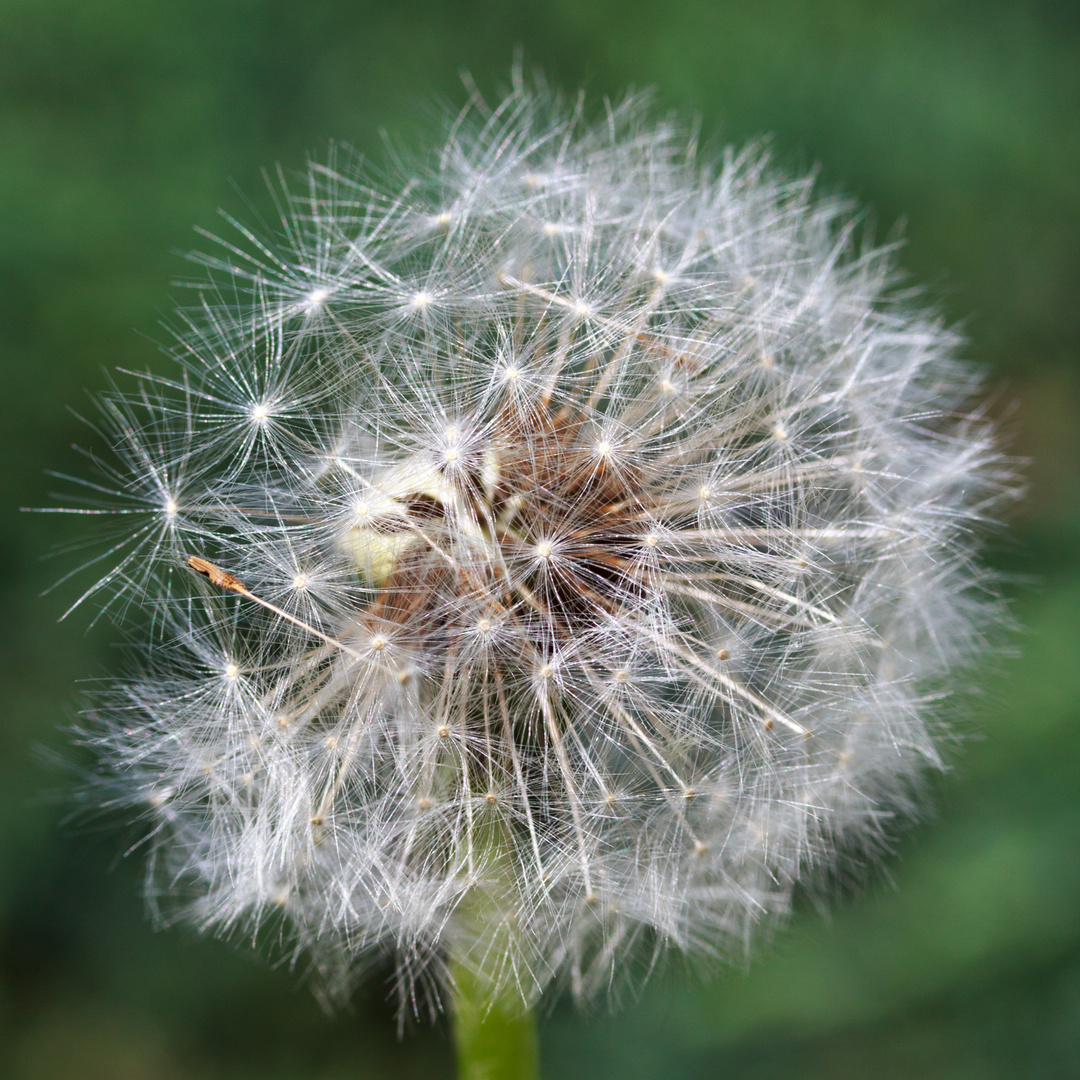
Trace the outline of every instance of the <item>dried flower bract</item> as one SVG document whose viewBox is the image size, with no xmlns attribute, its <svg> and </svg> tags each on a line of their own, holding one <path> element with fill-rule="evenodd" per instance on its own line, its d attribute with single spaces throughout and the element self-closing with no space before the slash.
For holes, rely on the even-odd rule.
<svg viewBox="0 0 1080 1080">
<path fill-rule="evenodd" d="M 149 892 L 162 911 L 222 931 L 277 922 L 333 990 L 344 991 L 364 958 L 393 951 L 404 985 L 441 974 L 448 955 L 531 1001 L 553 979 L 587 999 L 627 969 L 628 957 L 675 946 L 693 955 L 728 956 L 788 909 L 795 886 L 853 867 L 879 849 L 890 819 L 908 813 L 920 769 L 940 763 L 931 732 L 950 669 L 973 658 L 998 605 L 972 561 L 973 530 L 1011 484 L 983 419 L 969 412 L 978 384 L 952 333 L 896 295 L 890 251 L 858 243 L 849 207 L 769 168 L 760 146 L 701 162 L 693 142 L 632 97 L 593 123 L 546 91 L 518 88 L 493 108 L 474 98 L 440 147 L 397 182 L 375 186 L 353 153 L 337 146 L 296 185 L 280 182 L 278 231 L 223 241 L 175 335 L 176 374 L 104 396 L 105 425 L 118 459 L 88 486 L 93 514 L 117 513 L 105 577 L 86 595 L 152 611 L 155 633 L 137 674 L 99 694 L 82 732 L 101 762 L 95 782 L 107 804 L 136 808 L 153 824 Z"/>
</svg>

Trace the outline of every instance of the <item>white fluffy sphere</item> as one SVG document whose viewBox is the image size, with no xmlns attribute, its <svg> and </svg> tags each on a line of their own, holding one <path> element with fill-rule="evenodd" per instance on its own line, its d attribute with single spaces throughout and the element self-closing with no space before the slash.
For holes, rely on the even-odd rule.
<svg viewBox="0 0 1080 1080">
<path fill-rule="evenodd" d="M 394 185 L 371 182 L 355 154 L 339 148 L 280 193 L 277 234 L 224 243 L 176 335 L 176 374 L 103 399 L 118 464 L 92 486 L 96 510 L 119 513 L 100 595 L 153 610 L 157 636 L 138 673 L 99 696 L 82 735 L 99 753 L 98 785 L 109 803 L 139 808 L 153 824 L 150 895 L 209 930 L 252 929 L 274 918 L 339 991 L 367 956 L 394 951 L 404 987 L 452 957 L 532 1000 L 554 978 L 584 998 L 609 985 L 640 948 L 726 956 L 787 910 L 796 885 L 847 869 L 879 850 L 890 818 L 908 814 L 919 771 L 939 763 L 933 733 L 950 670 L 972 658 L 998 607 L 972 559 L 973 531 L 1010 482 L 983 419 L 969 411 L 978 383 L 940 321 L 896 297 L 890 250 L 857 243 L 851 208 L 769 168 L 760 146 L 701 162 L 691 142 L 632 98 L 593 124 L 544 93 L 519 89 L 492 109 L 477 100 L 454 122 L 443 146 Z"/>
</svg>

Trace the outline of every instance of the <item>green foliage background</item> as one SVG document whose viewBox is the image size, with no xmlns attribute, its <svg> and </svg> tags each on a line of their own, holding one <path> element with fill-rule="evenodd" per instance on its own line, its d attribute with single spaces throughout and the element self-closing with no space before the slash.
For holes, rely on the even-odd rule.
<svg viewBox="0 0 1080 1080">
<path fill-rule="evenodd" d="M 779 161 L 798 168 L 821 162 L 824 188 L 848 191 L 871 206 L 882 236 L 903 216 L 906 267 L 971 339 L 970 353 L 985 363 L 1016 452 L 1032 456 L 1030 497 L 990 560 L 1016 574 L 1021 655 L 983 679 L 974 730 L 938 787 L 936 819 L 906 833 L 887 874 L 825 918 L 809 909 L 754 966 L 703 983 L 674 965 L 620 1012 L 582 1018 L 558 1004 L 541 1029 L 546 1076 L 570 1079 L 724 1078 L 728 1080 L 1080 1077 L 1080 5 L 1070 0 L 704 0 L 352 0 L 0 0 L 0 1001 L 0 1074 L 20 1080 L 135 1080 L 444 1077 L 451 1071 L 445 1031 L 421 1029 L 398 1043 L 383 972 L 375 972 L 350 1013 L 328 1020 L 290 972 L 184 930 L 153 933 L 138 900 L 141 855 L 122 857 L 131 837 L 110 824 L 95 830 L 62 825 L 65 807 L 39 794 L 65 782 L 33 749 L 61 746 L 78 680 L 113 666 L 115 630 L 56 620 L 74 593 L 37 594 L 72 564 L 40 559 L 60 536 L 58 519 L 16 512 L 49 503 L 44 469 L 71 466 L 70 444 L 87 433 L 65 406 L 85 407 L 84 387 L 103 388 L 109 368 L 159 365 L 153 339 L 194 224 L 215 229 L 217 206 L 246 212 L 235 187 L 260 201 L 262 165 L 299 166 L 334 136 L 379 156 L 382 127 L 409 143 L 427 122 L 416 105 L 438 94 L 460 103 L 462 67 L 489 91 L 507 80 L 515 45 L 555 83 L 601 95 L 653 84 L 661 106 L 696 112 L 719 141 L 772 133 Z"/>
</svg>

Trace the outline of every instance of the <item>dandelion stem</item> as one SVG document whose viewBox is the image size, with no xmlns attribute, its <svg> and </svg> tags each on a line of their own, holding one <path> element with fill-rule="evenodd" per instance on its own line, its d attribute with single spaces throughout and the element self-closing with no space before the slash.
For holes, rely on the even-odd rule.
<svg viewBox="0 0 1080 1080">
<path fill-rule="evenodd" d="M 539 1080 L 538 1045 L 534 1010 L 525 1010 L 522 999 L 511 991 L 494 992 L 491 978 L 465 964 L 451 961 L 452 1019 L 458 1080 Z"/>
</svg>

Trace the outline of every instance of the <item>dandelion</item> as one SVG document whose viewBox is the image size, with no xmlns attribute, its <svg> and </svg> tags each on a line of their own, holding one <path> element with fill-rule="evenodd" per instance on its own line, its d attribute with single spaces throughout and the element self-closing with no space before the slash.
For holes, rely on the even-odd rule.
<svg viewBox="0 0 1080 1080">
<path fill-rule="evenodd" d="M 1012 484 L 983 417 L 970 409 L 979 379 L 958 357 L 958 337 L 897 293 L 891 250 L 857 242 L 851 207 L 771 168 L 760 145 L 710 160 L 637 96 L 611 107 L 598 125 L 547 92 L 518 86 L 494 108 L 474 97 L 440 148 L 394 186 L 374 186 L 351 151 L 337 146 L 296 185 L 281 181 L 277 234 L 223 240 L 176 331 L 174 373 L 104 397 L 105 429 L 118 459 L 87 487 L 94 515 L 117 514 L 92 596 L 123 613 L 136 604 L 152 612 L 154 637 L 136 673 L 98 694 L 81 734 L 98 755 L 101 798 L 150 822 L 148 894 L 162 913 L 219 933 L 277 925 L 329 994 L 344 994 L 369 957 L 393 953 L 404 1003 L 449 986 L 463 1026 L 499 1007 L 525 1012 L 553 982 L 587 1001 L 671 947 L 705 959 L 735 956 L 789 911 L 794 888 L 848 873 L 880 851 L 892 821 L 911 814 L 921 772 L 941 764 L 935 737 L 949 672 L 974 657 L 999 612 L 992 584 L 972 561 L 974 534 Z"/>
</svg>

